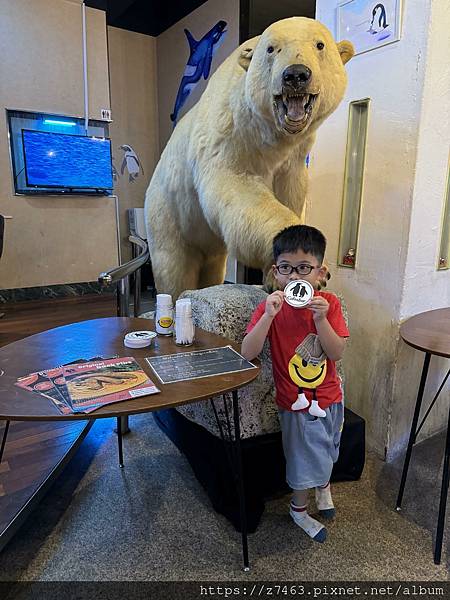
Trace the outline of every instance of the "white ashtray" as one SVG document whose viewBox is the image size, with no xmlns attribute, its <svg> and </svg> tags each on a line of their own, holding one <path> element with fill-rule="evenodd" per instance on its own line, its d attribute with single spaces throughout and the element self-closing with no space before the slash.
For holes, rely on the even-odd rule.
<svg viewBox="0 0 450 600">
<path fill-rule="evenodd" d="M 285 299 L 288 304 L 296 308 L 302 308 L 306 306 L 314 296 L 314 288 L 308 281 L 302 280 L 294 280 L 287 284 L 284 290 Z"/>
<path fill-rule="evenodd" d="M 131 332 L 125 335 L 124 340 L 124 346 L 131 348 L 141 348 L 145 347 L 150 346 L 153 338 L 157 336 L 156 332 L 150 331 L 134 331 L 136 332 Z"/>
</svg>

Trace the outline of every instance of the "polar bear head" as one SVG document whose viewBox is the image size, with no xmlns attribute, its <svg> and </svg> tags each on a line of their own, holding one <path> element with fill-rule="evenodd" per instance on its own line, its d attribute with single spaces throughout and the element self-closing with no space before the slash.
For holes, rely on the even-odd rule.
<svg viewBox="0 0 450 600">
<path fill-rule="evenodd" d="M 281 133 L 291 138 L 302 132 L 312 132 L 338 105 L 343 98 L 347 81 L 344 65 L 354 54 L 353 45 L 347 41 L 335 42 L 329 30 L 317 20 L 301 17 L 293 17 L 273 23 L 258 37 L 243 45 L 239 57 L 239 64 L 245 71 L 245 99 L 251 110 L 268 121 Z"/>
</svg>

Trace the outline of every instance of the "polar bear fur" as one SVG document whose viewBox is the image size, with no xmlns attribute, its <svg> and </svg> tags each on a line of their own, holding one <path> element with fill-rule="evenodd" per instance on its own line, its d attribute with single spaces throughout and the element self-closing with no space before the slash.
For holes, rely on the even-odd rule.
<svg viewBox="0 0 450 600">
<path fill-rule="evenodd" d="M 171 136 L 156 168 L 146 194 L 145 215 L 152 266 L 157 290 L 177 297 L 183 290 L 200 288 L 223 283 L 228 252 L 248 267 L 267 269 L 272 262 L 272 239 L 282 228 L 302 222 L 307 183 L 305 159 L 313 144 L 317 128 L 337 107 L 343 97 L 346 86 L 346 73 L 343 65 L 353 56 L 353 47 L 347 40 L 336 44 L 327 28 L 313 19 L 294 17 L 273 23 L 262 34 L 241 45 L 218 68 L 197 104 L 182 118 Z M 303 96 L 299 105 L 294 93 L 284 96 L 288 83 L 285 70 L 291 65 L 306 66 L 312 75 L 306 83 L 297 79 L 291 85 L 302 85 Z M 304 104 L 307 98 L 314 100 L 306 111 Z M 283 111 L 289 115 L 293 120 L 283 119 Z"/>
</svg>

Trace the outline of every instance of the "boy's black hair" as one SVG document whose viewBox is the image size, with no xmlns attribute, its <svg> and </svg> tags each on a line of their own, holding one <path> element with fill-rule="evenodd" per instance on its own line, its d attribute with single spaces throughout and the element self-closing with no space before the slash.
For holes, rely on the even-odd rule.
<svg viewBox="0 0 450 600">
<path fill-rule="evenodd" d="M 276 262 L 280 254 L 289 253 L 294 253 L 300 250 L 306 253 L 312 254 L 322 264 L 326 248 L 326 239 L 322 233 L 317 229 L 313 227 L 305 225 L 294 225 L 284 229 L 275 236 L 273 240 L 273 255 Z"/>
</svg>

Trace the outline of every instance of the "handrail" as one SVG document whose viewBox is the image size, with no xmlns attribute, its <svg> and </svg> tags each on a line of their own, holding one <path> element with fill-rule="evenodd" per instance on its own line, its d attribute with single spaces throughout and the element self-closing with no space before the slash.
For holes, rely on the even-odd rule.
<svg viewBox="0 0 450 600">
<path fill-rule="evenodd" d="M 134 274 L 134 316 L 138 318 L 140 311 L 141 275 L 140 269 L 150 258 L 149 250 L 146 241 L 136 236 L 130 235 L 128 239 L 133 245 L 133 255 L 138 247 L 141 251 L 138 256 L 124 264 L 102 273 L 98 276 L 98 282 L 104 287 L 117 283 L 117 310 L 118 316 L 129 316 L 129 279 L 130 275 Z"/>
<path fill-rule="evenodd" d="M 133 256 L 136 252 L 136 247 L 142 251 L 136 257 L 124 264 L 105 272 L 101 273 L 98 278 L 98 282 L 104 287 L 117 283 L 117 312 L 118 316 L 125 317 L 129 317 L 129 291 L 130 287 L 129 280 L 130 275 L 134 274 L 134 316 L 138 317 L 140 313 L 141 275 L 140 268 L 149 260 L 150 256 L 148 246 L 146 241 L 131 234 L 128 238 L 133 245 Z M 117 418 L 119 431 L 119 420 L 120 422 L 121 432 L 126 433 L 129 431 L 128 416 Z"/>
<path fill-rule="evenodd" d="M 110 270 L 100 274 L 97 281 L 103 286 L 108 286 L 132 274 L 145 264 L 150 258 L 148 247 L 146 242 L 140 238 L 130 235 L 128 239 L 133 243 L 140 247 L 142 251 L 139 255 L 126 263 Z"/>
</svg>

